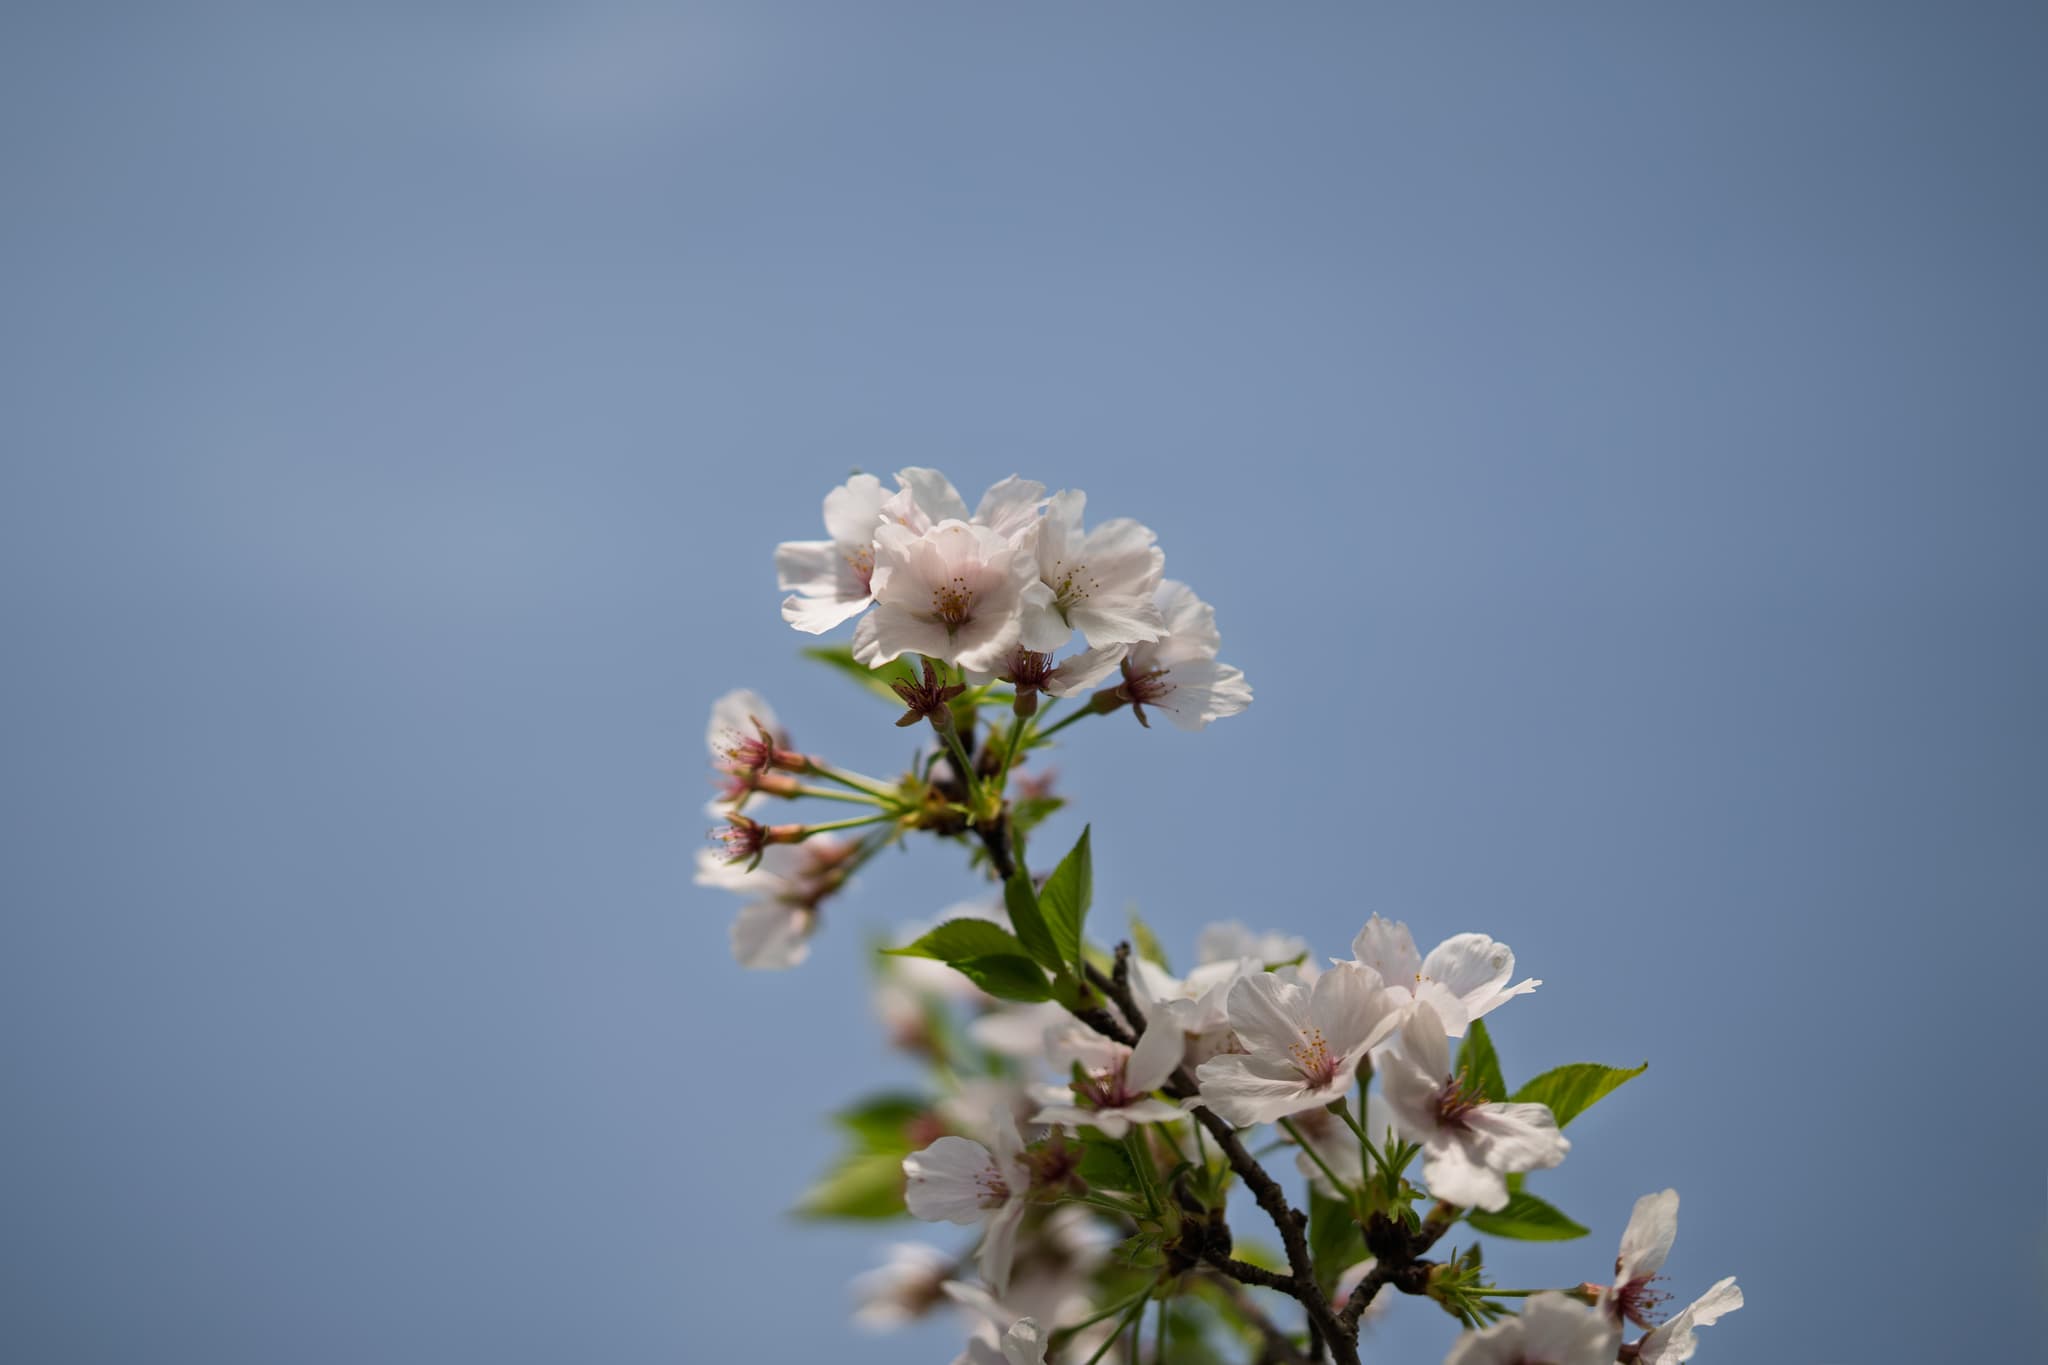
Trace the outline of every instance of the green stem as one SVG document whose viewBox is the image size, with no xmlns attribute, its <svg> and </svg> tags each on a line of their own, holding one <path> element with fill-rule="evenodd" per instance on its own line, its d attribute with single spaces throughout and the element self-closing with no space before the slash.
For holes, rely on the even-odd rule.
<svg viewBox="0 0 2048 1365">
<path fill-rule="evenodd" d="M 1507 1289 L 1483 1288 L 1475 1291 L 1484 1296 L 1493 1297 L 1529 1297 L 1539 1293 L 1554 1292 L 1570 1293 L 1571 1291 L 1548 1290 L 1538 1289 Z"/>
<path fill-rule="evenodd" d="M 980 782 L 971 756 L 967 754 L 964 745 L 955 728 L 949 725 L 945 730 L 941 731 L 950 755 L 965 787 L 970 809 L 979 809 Z"/>
<path fill-rule="evenodd" d="M 809 770 L 812 774 L 882 799 L 895 800 L 894 793 L 875 780 L 856 774 L 845 772 L 813 759 L 809 763 Z"/>
<path fill-rule="evenodd" d="M 1145 1301 L 1150 1292 L 1150 1285 L 1131 1307 L 1125 1318 L 1097 1349 L 1083 1365 L 1096 1365 L 1121 1336 L 1128 1325 L 1142 1317 Z"/>
<path fill-rule="evenodd" d="M 1047 739 L 1061 730 L 1096 713 L 1092 708 L 1084 708 L 1037 732 L 1034 738 L 1034 745 Z"/>
<path fill-rule="evenodd" d="M 1337 1176 L 1314 1146 L 1310 1144 L 1290 1118 L 1278 1119 L 1279 1126 L 1288 1133 L 1324 1174 L 1341 1197 L 1348 1199 L 1351 1193 L 1349 1187 Z"/>
<path fill-rule="evenodd" d="M 1134 1304 L 1141 1304 L 1150 1295 L 1152 1286 L 1147 1285 L 1135 1294 L 1099 1311 L 1077 1323 L 1058 1329 L 1055 1335 L 1063 1338 L 1069 1337 L 1099 1322 L 1127 1311 Z"/>
<path fill-rule="evenodd" d="M 1155 1186 L 1156 1174 L 1149 1149 L 1139 1138 L 1137 1130 L 1134 1126 L 1125 1136 L 1124 1143 L 1140 1185 L 1148 1210 L 1155 1214 L 1159 1212 L 1161 1205 Z"/>
<path fill-rule="evenodd" d="M 1008 776 L 1017 763 L 1019 748 L 1027 721 L 1026 717 L 1014 717 L 1008 733 L 1004 750 L 1004 762 L 998 779 L 1006 788 Z"/>
<path fill-rule="evenodd" d="M 870 816 L 806 826 L 794 842 L 800 842 L 817 834 L 872 825 L 885 822 L 893 822 L 899 818 L 896 812 L 889 811 Z"/>
<path fill-rule="evenodd" d="M 1395 1173 L 1381 1156 L 1376 1147 L 1350 1112 L 1346 1103 L 1341 1099 L 1330 1106 L 1331 1111 L 1337 1114 L 1351 1130 L 1358 1140 L 1363 1156 L 1369 1159 L 1369 1163 L 1387 1175 L 1390 1181 L 1395 1178 Z M 1365 1101 L 1361 1095 L 1361 1108 Z"/>
<path fill-rule="evenodd" d="M 794 789 L 793 796 L 830 800 L 851 803 L 881 806 L 894 806 L 898 804 L 892 799 L 858 791 L 839 791 L 817 786 L 800 784 Z"/>
<path fill-rule="evenodd" d="M 1104 1196 L 1092 1194 L 1073 1196 L 1074 1200 L 1099 1209 L 1135 1219 L 1145 1217 L 1146 1210 L 1129 1206 Z"/>
</svg>

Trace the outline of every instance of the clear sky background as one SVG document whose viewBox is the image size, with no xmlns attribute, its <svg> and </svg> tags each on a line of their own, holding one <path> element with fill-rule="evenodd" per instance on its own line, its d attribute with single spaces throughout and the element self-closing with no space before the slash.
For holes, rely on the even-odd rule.
<svg viewBox="0 0 2048 1365">
<path fill-rule="evenodd" d="M 968 492 L 1017 471 L 1157 528 L 1170 566 L 1208 597 L 1258 703 L 1200 736 L 1091 721 L 1059 764 L 1094 832 L 1104 912 L 1137 902 L 1182 956 L 1210 918 L 1292 929 L 1339 955 L 1370 911 L 1501 936 L 1547 985 L 1498 1020 L 1510 1075 L 1577 1059 L 1653 1066 L 1576 1127 L 1573 1157 L 1543 1185 L 1594 1237 L 1501 1255 L 1503 1277 L 1566 1283 L 1601 1274 L 1634 1197 L 1673 1184 L 1685 1195 L 1672 1289 L 1739 1274 L 1749 1306 L 1705 1335 L 1701 1359 L 1831 1365 L 2029 1357 L 2043 1330 L 2042 917 L 2048 906 L 2048 614 L 2043 145 L 2048 19 L 2024 4 L 734 5 L 20 5 L 0 15 L 0 1094 L 0 1357 L 35 1363 L 946 1361 L 956 1333 L 852 1337 L 843 1285 L 888 1234 L 802 1227 L 782 1213 L 829 1155 L 828 1108 L 902 1076 L 867 1017 L 862 939 L 971 891 L 960 864 L 931 846 L 874 868 L 796 973 L 743 974 L 725 948 L 731 898 L 695 889 L 706 707 L 732 685 L 765 691 L 803 742 L 881 769 L 904 745 L 871 702 L 796 659 L 769 566 L 776 540 L 817 536 L 819 498 L 851 469 L 939 464 Z M 1437 1360 L 1449 1321 L 1404 1301 L 1379 1359 Z"/>
</svg>

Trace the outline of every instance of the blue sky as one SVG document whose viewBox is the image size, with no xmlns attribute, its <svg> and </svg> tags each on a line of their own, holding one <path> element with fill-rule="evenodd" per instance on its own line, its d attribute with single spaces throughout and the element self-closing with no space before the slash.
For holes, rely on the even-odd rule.
<svg viewBox="0 0 2048 1365">
<path fill-rule="evenodd" d="M 725 953 L 728 898 L 694 888 L 705 708 L 732 685 L 765 691 L 803 741 L 881 768 L 903 745 L 868 701 L 800 662 L 775 609 L 772 544 L 817 534 L 818 499 L 850 470 L 938 464 L 967 491 L 1020 472 L 1158 529 L 1171 572 L 1207 596 L 1258 703 L 1200 736 L 1091 721 L 1059 764 L 1097 848 L 1100 905 L 1136 904 L 1182 954 L 1211 918 L 1290 928 L 1337 954 L 1370 912 L 1501 936 L 1546 984 L 1495 1031 L 1511 1075 L 1582 1057 L 1652 1068 L 1586 1120 L 1547 1189 L 1594 1237 L 1501 1253 L 1503 1272 L 1566 1283 L 1598 1274 L 1635 1196 L 1671 1184 L 1685 1195 L 1673 1288 L 1739 1274 L 1750 1306 L 1707 1333 L 1701 1359 L 1856 1363 L 2021 1355 L 2040 1335 L 2044 1102 L 2029 1076 L 2048 887 L 2043 425 L 2042 16 L 2031 6 L 972 6 L 12 7 L 0 22 L 0 571 L 4 714 L 0 1344 L 11 1359 L 94 1362 L 950 1359 L 951 1332 L 848 1340 L 843 1287 L 882 1236 L 795 1224 L 781 1213 L 829 1154 L 826 1110 L 903 1074 L 866 1022 L 866 931 L 931 914 L 973 888 L 939 849 L 876 867 L 798 973 L 743 975 Z M 1448 1322 L 1406 1303 L 1381 1358 L 1436 1359 Z"/>
</svg>

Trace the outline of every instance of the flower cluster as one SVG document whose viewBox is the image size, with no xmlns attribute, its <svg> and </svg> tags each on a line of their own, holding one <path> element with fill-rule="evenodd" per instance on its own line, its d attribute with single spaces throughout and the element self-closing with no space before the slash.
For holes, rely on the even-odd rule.
<svg viewBox="0 0 2048 1365">
<path fill-rule="evenodd" d="M 899 470 L 893 495 L 873 475 L 857 474 L 825 497 L 826 540 L 784 542 L 775 553 L 784 618 L 800 631 L 819 635 L 858 617 L 851 654 L 871 668 L 909 654 L 956 667 L 979 681 L 1002 679 L 1017 688 L 1019 704 L 1035 693 L 1069 697 L 1120 671 L 1119 695 L 1142 721 L 1146 704 L 1165 712 L 1182 728 L 1195 729 L 1246 708 L 1252 695 L 1239 669 L 1216 662 L 1220 643 L 1212 609 L 1183 584 L 1164 579 L 1165 558 L 1151 529 L 1123 517 L 1084 530 L 1085 493 L 1068 489 L 1047 496 L 1044 485 L 1012 476 L 987 489 L 972 514 L 952 484 L 935 469 Z M 1078 633 L 1084 648 L 1054 664 Z"/>
<path fill-rule="evenodd" d="M 1260 1361 L 1359 1363 L 1363 1325 L 1401 1294 L 1436 1305 L 1464 1326 L 1446 1365 L 1677 1365 L 1696 1353 L 1699 1330 L 1742 1305 L 1732 1277 L 1673 1314 L 1658 1284 L 1675 1238 L 1678 1195 L 1670 1189 L 1638 1200 L 1610 1277 L 1539 1290 L 1501 1290 L 1488 1279 L 1480 1238 L 1570 1238 L 1587 1232 L 1529 1187 L 1573 1150 L 1568 1124 L 1642 1070 L 1574 1062 L 1509 1086 L 1488 1028 L 1501 1009 L 1543 983 L 1516 977 L 1515 953 L 1491 935 L 1461 932 L 1422 953 L 1406 924 L 1369 915 L 1342 958 L 1318 958 L 1302 938 L 1226 922 L 1204 928 L 1184 976 L 1135 914 L 1128 943 L 1091 942 L 1092 856 L 1088 829 L 1050 872 L 1027 865 L 1027 835 L 1065 804 L 1036 758 L 1073 724 L 1128 708 L 1142 725 L 1154 709 L 1191 731 L 1248 706 L 1244 675 L 1223 662 L 1211 607 L 1170 579 L 1152 531 L 1126 518 L 1085 525 L 1085 495 L 1011 477 L 990 487 L 973 510 L 936 470 L 905 468 L 893 488 L 859 473 L 824 498 L 826 540 L 782 543 L 775 554 L 785 621 L 810 636 L 854 623 L 849 645 L 806 650 L 890 704 L 877 721 L 931 731 L 906 771 L 874 777 L 795 747 L 766 701 L 744 690 L 718 699 L 707 735 L 719 828 L 698 861 L 698 881 L 745 897 L 731 940 L 743 966 L 790 967 L 803 960 L 822 910 L 880 850 L 921 836 L 962 846 L 990 891 L 902 934 L 875 962 L 875 1006 L 891 1043 L 930 1068 L 925 1088 L 871 1096 L 839 1114 L 848 1150 L 798 1208 L 810 1217 L 910 1217 L 974 1230 L 964 1248 L 901 1243 L 855 1283 L 857 1321 L 884 1330 L 943 1309 L 961 1314 L 967 1342 L 955 1365 L 1138 1364 L 1147 1311 L 1156 1310 L 1154 1357 L 1218 1358 L 1243 1345 Z M 1271 1224 L 1279 1254 L 1254 1260 L 1230 1225 L 1232 1191 L 1245 1191 Z M 762 803 L 833 801 L 846 818 L 771 822 L 756 817 Z M 1260 1159 L 1290 1151 L 1295 1194 Z M 1255 1289 L 1293 1301 L 1288 1322 Z"/>
</svg>

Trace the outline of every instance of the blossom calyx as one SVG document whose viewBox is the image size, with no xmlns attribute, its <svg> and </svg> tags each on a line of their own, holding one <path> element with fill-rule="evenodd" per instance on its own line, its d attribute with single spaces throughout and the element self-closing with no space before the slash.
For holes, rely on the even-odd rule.
<svg viewBox="0 0 2048 1365">
<path fill-rule="evenodd" d="M 906 705 L 907 711 L 894 723 L 899 727 L 908 727 L 921 719 L 929 721 L 934 730 L 942 734 L 953 728 L 950 702 L 966 690 L 964 684 L 945 685 L 936 673 L 931 658 L 922 659 L 922 680 L 906 680 L 890 683 L 891 688 Z"/>
<path fill-rule="evenodd" d="M 800 824 L 766 825 L 736 812 L 729 816 L 728 824 L 713 831 L 710 838 L 722 849 L 722 860 L 728 864 L 747 863 L 750 870 L 759 863 L 765 849 L 773 845 L 799 843 L 805 837 L 806 827 Z"/>
</svg>

